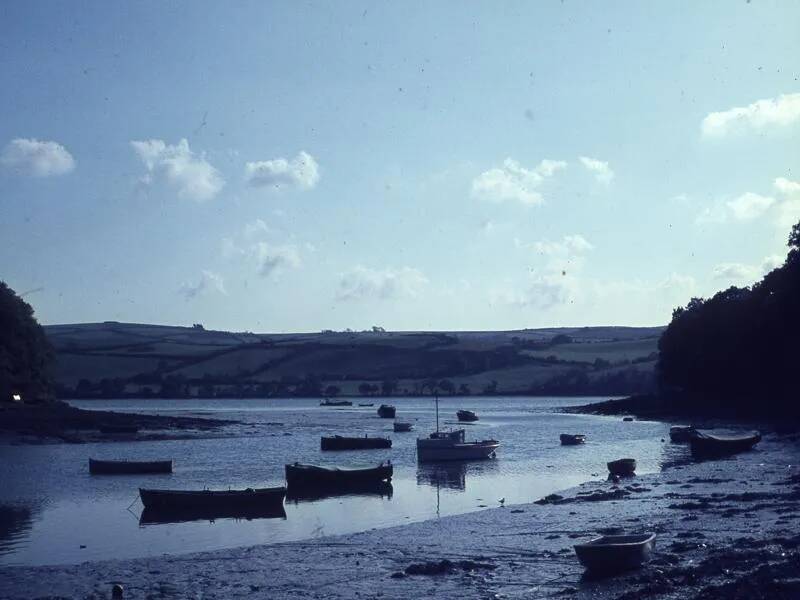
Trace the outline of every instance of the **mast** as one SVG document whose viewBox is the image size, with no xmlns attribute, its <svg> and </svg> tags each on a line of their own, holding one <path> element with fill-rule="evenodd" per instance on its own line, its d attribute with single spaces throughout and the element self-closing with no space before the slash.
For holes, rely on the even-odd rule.
<svg viewBox="0 0 800 600">
<path fill-rule="evenodd" d="M 438 391 L 435 395 L 436 420 L 436 431 L 438 434 L 439 430 L 439 412 L 438 395 Z"/>
</svg>

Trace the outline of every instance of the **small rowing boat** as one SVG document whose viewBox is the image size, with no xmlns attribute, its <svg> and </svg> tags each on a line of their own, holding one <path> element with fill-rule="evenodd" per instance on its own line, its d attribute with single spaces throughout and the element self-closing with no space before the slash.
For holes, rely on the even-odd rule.
<svg viewBox="0 0 800 600">
<path fill-rule="evenodd" d="M 560 443 L 563 445 L 577 445 L 584 444 L 586 440 L 586 436 L 583 434 L 560 434 Z"/>
<path fill-rule="evenodd" d="M 395 418 L 396 410 L 395 406 L 382 404 L 377 411 L 378 416 L 382 418 Z"/>
<path fill-rule="evenodd" d="M 347 437 L 335 435 L 336 436 L 322 436 L 320 446 L 322 451 L 356 450 L 389 448 L 393 445 L 391 439 L 378 437 Z"/>
<path fill-rule="evenodd" d="M 393 432 L 409 432 L 413 429 L 413 424 L 409 422 L 405 422 L 395 421 L 393 425 Z"/>
<path fill-rule="evenodd" d="M 320 406 L 333 407 L 348 406 L 352 406 L 352 402 L 345 400 L 336 401 L 334 400 L 326 399 L 320 402 Z"/>
<path fill-rule="evenodd" d="M 669 432 L 670 440 L 674 443 L 684 443 L 690 441 L 691 437 L 696 430 L 694 426 L 678 425 L 675 426 L 671 426 Z"/>
<path fill-rule="evenodd" d="M 458 410 L 456 414 L 457 414 L 457 418 L 459 422 L 474 422 L 480 420 L 475 412 L 467 410 Z"/>
<path fill-rule="evenodd" d="M 294 492 L 295 488 L 318 489 L 335 489 L 364 484 L 375 483 L 392 480 L 393 470 L 392 462 L 382 463 L 374 467 L 357 468 L 327 467 L 297 463 L 285 465 L 285 471 L 288 488 Z"/>
<path fill-rule="evenodd" d="M 140 496 L 145 508 L 176 511 L 185 510 L 231 510 L 254 509 L 261 507 L 282 505 L 286 492 L 286 487 L 275 487 L 271 488 L 249 488 L 242 490 L 202 490 L 198 491 L 180 490 L 146 489 L 140 488 Z"/>
<path fill-rule="evenodd" d="M 100 460 L 89 458 L 89 473 L 97 475 L 134 474 L 172 473 L 172 460 L 154 461 L 137 461 L 115 460 Z"/>
<path fill-rule="evenodd" d="M 624 458 L 613 461 L 607 463 L 607 467 L 611 475 L 628 476 L 635 474 L 637 464 L 635 459 L 631 458 Z"/>
<path fill-rule="evenodd" d="M 689 440 L 692 454 L 695 458 L 708 458 L 733 454 L 750 450 L 762 439 L 759 431 L 752 431 L 733 434 L 699 431 L 693 433 Z"/>
<path fill-rule="evenodd" d="M 656 534 L 652 533 L 635 535 L 617 535 L 601 536 L 583 544 L 578 544 L 574 546 L 577 557 L 586 569 L 595 574 L 612 573 L 636 568 L 642 565 L 650 556 L 655 545 Z"/>
</svg>

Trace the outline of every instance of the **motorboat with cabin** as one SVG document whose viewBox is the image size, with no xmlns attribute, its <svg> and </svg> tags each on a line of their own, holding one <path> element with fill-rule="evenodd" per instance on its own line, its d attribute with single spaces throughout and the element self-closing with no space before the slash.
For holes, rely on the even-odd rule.
<svg viewBox="0 0 800 600">
<path fill-rule="evenodd" d="M 456 460 L 468 460 L 487 459 L 493 457 L 500 444 L 497 440 L 491 439 L 469 442 L 465 441 L 465 429 L 459 429 L 448 431 L 440 431 L 439 426 L 438 395 L 436 401 L 436 430 L 427 437 L 417 439 L 417 456 L 419 462 L 426 462 Z"/>
</svg>

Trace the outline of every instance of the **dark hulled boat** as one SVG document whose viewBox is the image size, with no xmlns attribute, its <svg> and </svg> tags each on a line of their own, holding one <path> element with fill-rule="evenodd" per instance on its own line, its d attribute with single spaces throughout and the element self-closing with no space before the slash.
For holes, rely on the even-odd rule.
<svg viewBox="0 0 800 600">
<path fill-rule="evenodd" d="M 101 474 L 105 475 L 126 474 L 160 474 L 172 472 L 172 460 L 154 461 L 136 461 L 114 460 L 98 460 L 89 458 L 89 473 L 98 475 Z"/>
<path fill-rule="evenodd" d="M 560 434 L 560 443 L 563 445 L 577 445 L 584 444 L 586 440 L 586 436 L 583 434 Z"/>
<path fill-rule="evenodd" d="M 689 442 L 692 436 L 696 431 L 695 426 L 677 425 L 675 426 L 671 426 L 669 432 L 670 440 L 674 443 L 682 443 Z"/>
<path fill-rule="evenodd" d="M 378 437 L 347 437 L 335 435 L 337 436 L 325 436 L 321 437 L 321 450 L 326 451 L 351 450 L 376 449 L 390 448 L 393 445 L 391 439 Z"/>
<path fill-rule="evenodd" d="M 475 412 L 467 410 L 458 410 L 456 414 L 457 414 L 457 418 L 459 422 L 474 422 L 480 420 Z"/>
<path fill-rule="evenodd" d="M 730 434 L 695 431 L 689 439 L 692 455 L 696 458 L 708 458 L 728 455 L 751 450 L 761 439 L 761 434 L 757 431 L 744 432 L 736 434 Z"/>
<path fill-rule="evenodd" d="M 320 402 L 320 406 L 338 407 L 341 406 L 352 406 L 352 401 L 342 400 L 337 401 L 335 400 L 326 399 Z"/>
<path fill-rule="evenodd" d="M 635 459 L 631 458 L 624 458 L 617 460 L 606 463 L 611 475 L 626 476 L 634 475 L 637 464 Z"/>
<path fill-rule="evenodd" d="M 209 490 L 194 491 L 182 490 L 140 489 L 140 496 L 145 508 L 166 511 L 196 511 L 201 510 L 216 511 L 257 509 L 272 506 L 282 505 L 286 492 L 286 487 L 275 487 L 271 488 L 249 488 L 242 490 L 223 490 L 219 491 Z"/>
<path fill-rule="evenodd" d="M 373 484 L 392 479 L 393 467 L 389 461 L 373 467 L 356 468 L 327 467 L 297 463 L 285 465 L 285 471 L 288 488 L 293 491 L 298 488 L 315 489 L 334 489 L 363 484 Z"/>
<path fill-rule="evenodd" d="M 575 545 L 574 549 L 578 558 L 587 570 L 595 574 L 609 574 L 639 567 L 648 559 L 655 545 L 656 536 L 652 533 L 635 535 L 613 535 L 598 537 L 586 543 Z"/>
<path fill-rule="evenodd" d="M 381 404 L 377 411 L 378 416 L 382 418 L 395 418 L 396 408 L 391 405 Z"/>
</svg>

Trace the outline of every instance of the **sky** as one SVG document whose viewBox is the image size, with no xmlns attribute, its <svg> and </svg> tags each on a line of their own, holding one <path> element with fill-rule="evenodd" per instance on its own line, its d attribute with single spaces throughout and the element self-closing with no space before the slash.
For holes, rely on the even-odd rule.
<svg viewBox="0 0 800 600">
<path fill-rule="evenodd" d="M 784 260 L 790 226 L 800 220 L 800 4 L 793 2 L 564 2 L 275 2 L 1 3 L 0 15 L 0 278 L 24 297 L 43 324 L 112 321 L 204 325 L 208 328 L 263 332 L 382 327 L 392 330 L 484 330 L 558 326 L 667 324 L 675 307 L 734 285 L 750 285 Z"/>
</svg>

